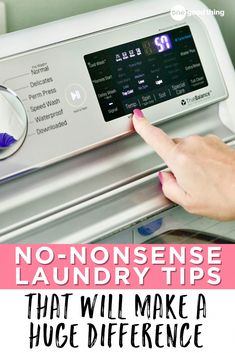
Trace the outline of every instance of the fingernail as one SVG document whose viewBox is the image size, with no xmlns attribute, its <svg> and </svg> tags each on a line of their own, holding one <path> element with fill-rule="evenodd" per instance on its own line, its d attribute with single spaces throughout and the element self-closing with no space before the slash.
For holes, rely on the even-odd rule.
<svg viewBox="0 0 235 353">
<path fill-rule="evenodd" d="M 135 116 L 136 117 L 139 119 L 145 118 L 144 117 L 144 116 L 143 112 L 139 109 L 135 109 L 133 112 L 133 113 Z"/>
<path fill-rule="evenodd" d="M 159 172 L 158 176 L 161 184 L 163 184 L 163 176 L 162 172 Z"/>
</svg>

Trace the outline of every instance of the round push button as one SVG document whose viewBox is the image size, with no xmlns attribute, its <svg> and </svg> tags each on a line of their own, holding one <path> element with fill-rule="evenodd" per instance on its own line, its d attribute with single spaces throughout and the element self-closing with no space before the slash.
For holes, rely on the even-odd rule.
<svg viewBox="0 0 235 353">
<path fill-rule="evenodd" d="M 66 99 L 68 104 L 76 108 L 82 106 L 85 102 L 87 97 L 85 89 L 79 84 L 72 84 L 66 88 Z"/>
<path fill-rule="evenodd" d="M 24 141 L 27 131 L 27 115 L 23 105 L 17 95 L 12 91 L 6 87 L 0 86 L 0 160 L 2 160 L 9 157 L 13 154 L 20 148 Z"/>
</svg>

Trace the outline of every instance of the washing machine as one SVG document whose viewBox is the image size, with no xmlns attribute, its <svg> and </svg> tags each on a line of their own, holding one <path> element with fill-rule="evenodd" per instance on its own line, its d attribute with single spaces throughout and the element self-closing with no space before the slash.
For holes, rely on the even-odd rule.
<svg viewBox="0 0 235 353">
<path fill-rule="evenodd" d="M 0 243 L 133 243 L 170 242 L 174 243 L 219 242 L 235 242 L 235 222 L 220 222 L 191 215 L 165 198 L 162 192 L 157 173 L 167 167 L 160 157 L 135 134 L 131 122 L 132 109 L 141 108 L 152 124 L 159 126 L 172 137 L 181 137 L 196 134 L 215 134 L 233 147 L 235 143 L 235 118 L 234 114 L 235 86 L 234 69 L 218 25 L 213 15 L 205 14 L 207 7 L 198 0 L 182 0 L 180 12 L 176 1 L 135 0 L 116 6 L 5 35 L 0 36 L 0 183 Z M 179 11 L 176 19 L 173 11 Z"/>
</svg>

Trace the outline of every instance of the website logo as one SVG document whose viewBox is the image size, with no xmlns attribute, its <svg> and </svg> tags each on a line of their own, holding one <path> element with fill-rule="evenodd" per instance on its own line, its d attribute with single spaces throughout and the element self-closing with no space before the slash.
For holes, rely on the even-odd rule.
<svg viewBox="0 0 235 353">
<path fill-rule="evenodd" d="M 173 6 L 171 10 L 171 16 L 173 20 L 177 21 L 181 21 L 185 19 L 187 15 L 188 16 L 208 16 L 210 15 L 224 17 L 225 13 L 225 11 L 223 10 L 213 9 L 205 8 L 207 9 L 196 10 L 192 10 L 186 9 L 183 5 L 179 4 L 174 6 Z"/>
<path fill-rule="evenodd" d="M 171 17 L 176 21 L 180 21 L 184 20 L 187 15 L 187 12 L 184 6 L 179 4 L 180 5 L 174 5 L 176 6 L 172 7 L 171 12 Z"/>
</svg>

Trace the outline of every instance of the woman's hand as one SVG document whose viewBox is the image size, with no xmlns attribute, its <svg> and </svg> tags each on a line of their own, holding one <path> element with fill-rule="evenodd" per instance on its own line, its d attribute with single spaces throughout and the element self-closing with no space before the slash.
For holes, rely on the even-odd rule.
<svg viewBox="0 0 235 353">
<path fill-rule="evenodd" d="M 196 136 L 192 136 L 180 139 L 172 139 L 160 129 L 151 125 L 144 117 L 142 111 L 135 109 L 133 117 L 133 123 L 136 131 L 158 154 L 170 168 L 171 172 L 162 172 L 158 174 L 162 185 L 163 192 L 168 199 L 178 204 L 191 213 L 219 220 L 235 220 L 235 151 L 227 146 L 217 137 L 213 135 L 209 135 L 205 137 Z"/>
</svg>

